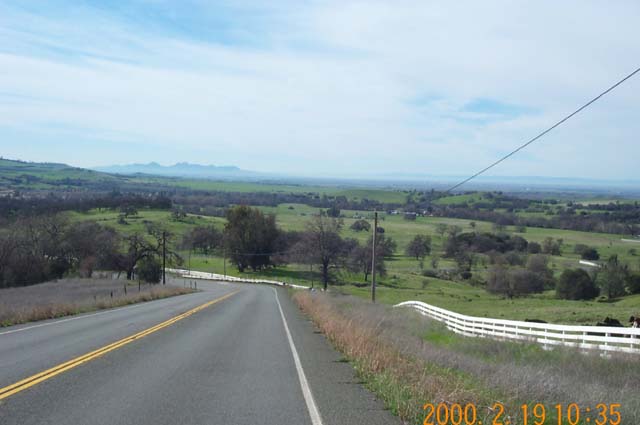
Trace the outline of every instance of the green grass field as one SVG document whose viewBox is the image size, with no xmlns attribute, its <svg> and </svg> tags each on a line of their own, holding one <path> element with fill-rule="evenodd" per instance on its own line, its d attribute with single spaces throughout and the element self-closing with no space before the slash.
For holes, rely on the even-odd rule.
<svg viewBox="0 0 640 425">
<path fill-rule="evenodd" d="M 478 193 L 473 193 L 471 194 L 453 195 L 437 199 L 434 203 L 438 205 L 450 205 L 461 204 L 466 202 L 470 203 L 478 201 L 482 199 L 482 194 Z"/>
<path fill-rule="evenodd" d="M 397 241 L 398 247 L 395 257 L 387 262 L 387 275 L 379 279 L 378 301 L 393 304 L 408 300 L 418 300 L 465 314 L 519 320 L 536 318 L 561 323 L 593 323 L 607 316 L 623 321 L 640 312 L 640 296 L 630 296 L 614 302 L 568 301 L 555 299 L 553 291 L 528 297 L 511 300 L 487 293 L 484 289 L 462 282 L 447 281 L 422 275 L 417 260 L 404 256 L 404 248 L 415 234 L 427 234 L 432 236 L 434 255 L 441 255 L 443 240 L 436 232 L 436 226 L 441 223 L 460 226 L 465 231 L 472 231 L 469 220 L 434 217 L 419 217 L 414 221 L 408 221 L 400 216 L 381 213 L 380 226 L 385 229 L 385 234 Z M 536 228 L 528 228 L 520 235 L 531 241 L 541 242 L 547 237 L 564 239 L 563 256 L 551 256 L 551 266 L 557 276 L 566 268 L 577 267 L 579 258 L 572 250 L 579 243 L 597 247 L 603 259 L 612 254 L 617 254 L 637 270 L 640 258 L 630 255 L 629 250 L 634 245 L 622 241 L 619 235 Z M 94 210 L 87 213 L 71 213 L 72 220 L 95 220 L 102 224 L 113 226 L 123 233 L 144 232 L 146 222 L 162 222 L 178 237 L 197 225 L 213 224 L 222 230 L 225 220 L 221 218 L 189 215 L 184 220 L 174 221 L 168 211 L 140 210 L 138 216 L 129 218 L 126 225 L 118 224 L 118 211 Z M 275 279 L 308 286 L 320 284 L 320 274 L 307 266 L 291 264 L 259 272 L 240 273 L 227 261 L 227 275 Z M 277 224 L 285 230 L 302 230 L 317 209 L 301 204 L 283 204 L 276 207 L 260 207 L 264 212 L 276 214 Z M 218 256 L 190 255 L 186 250 L 183 254 L 185 262 L 184 267 L 209 272 L 224 273 L 224 259 Z M 369 287 L 365 285 L 362 275 L 342 272 L 339 279 L 347 284 L 334 287 L 339 291 L 363 297 L 369 297 Z M 357 219 L 353 217 L 356 213 L 366 218 L 371 216 L 371 212 L 355 211 L 343 211 L 344 223 L 343 236 L 366 242 L 370 233 L 350 231 L 349 226 Z M 490 231 L 493 224 L 486 222 L 476 222 L 476 231 Z M 472 271 L 482 277 L 486 274 L 486 267 L 477 263 Z M 450 260 L 440 258 L 439 268 L 454 268 L 454 263 Z M 430 268 L 431 257 L 426 257 L 425 268 Z"/>
</svg>

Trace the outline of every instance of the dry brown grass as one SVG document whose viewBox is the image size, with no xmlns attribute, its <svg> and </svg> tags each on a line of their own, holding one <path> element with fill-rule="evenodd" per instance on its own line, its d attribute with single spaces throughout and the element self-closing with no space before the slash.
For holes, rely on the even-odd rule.
<svg viewBox="0 0 640 425">
<path fill-rule="evenodd" d="M 491 423 L 489 407 L 496 401 L 503 403 L 511 414 L 511 424 L 521 423 L 518 413 L 520 404 L 540 402 L 546 405 L 549 412 L 557 402 L 566 405 L 575 401 L 583 409 L 589 408 L 593 410 L 598 403 L 622 403 L 623 424 L 640 424 L 640 403 L 636 396 L 640 374 L 640 359 L 628 355 L 607 359 L 594 355 L 584 355 L 572 350 L 561 349 L 548 352 L 533 344 L 501 342 L 477 338 L 466 338 L 451 333 L 439 323 L 422 317 L 412 311 L 371 304 L 357 298 L 316 293 L 300 292 L 293 296 L 303 311 L 310 315 L 318 327 L 330 340 L 354 365 L 369 387 L 381 397 L 392 411 L 409 423 L 422 423 L 424 418 L 422 408 L 424 402 L 473 403 L 478 407 L 479 418 L 484 423 Z"/>
<path fill-rule="evenodd" d="M 66 279 L 23 287 L 0 289 L 0 326 L 7 326 L 40 320 L 56 318 L 91 311 L 116 307 L 190 293 L 191 289 L 168 285 L 156 285 L 142 284 L 139 292 L 137 284 L 127 286 L 127 293 L 123 290 L 127 282 L 122 280 L 100 279 L 77 279 Z"/>
</svg>

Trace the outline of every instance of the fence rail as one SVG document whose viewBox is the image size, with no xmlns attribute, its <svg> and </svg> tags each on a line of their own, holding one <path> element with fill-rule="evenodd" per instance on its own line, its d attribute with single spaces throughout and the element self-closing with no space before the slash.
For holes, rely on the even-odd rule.
<svg viewBox="0 0 640 425">
<path fill-rule="evenodd" d="M 305 286 L 290 284 L 285 282 L 265 279 L 250 279 L 212 273 L 191 270 L 167 268 L 166 271 L 169 273 L 173 273 L 185 278 L 199 279 L 220 281 L 229 282 L 266 284 L 291 287 L 297 289 L 309 289 Z"/>
<path fill-rule="evenodd" d="M 448 329 L 461 335 L 487 337 L 495 339 L 509 339 L 533 342 L 540 344 L 547 348 L 561 345 L 574 347 L 585 350 L 598 350 L 604 353 L 621 352 L 640 354 L 640 328 L 563 325 L 485 318 L 469 316 L 453 312 L 418 301 L 408 301 L 396 305 L 395 307 L 410 307 L 423 315 L 445 323 Z"/>
</svg>

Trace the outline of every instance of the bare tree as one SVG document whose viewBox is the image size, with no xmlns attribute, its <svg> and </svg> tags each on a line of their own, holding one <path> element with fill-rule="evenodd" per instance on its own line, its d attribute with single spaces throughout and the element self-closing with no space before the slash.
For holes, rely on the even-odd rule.
<svg viewBox="0 0 640 425">
<path fill-rule="evenodd" d="M 346 256 L 345 247 L 345 243 L 339 234 L 343 224 L 342 220 L 334 217 L 329 217 L 325 215 L 316 215 L 306 226 L 306 231 L 302 238 L 297 249 L 307 258 L 307 262 L 313 264 L 318 264 L 320 267 L 324 289 L 326 290 L 330 277 L 330 270 L 343 264 Z"/>
<path fill-rule="evenodd" d="M 372 271 L 372 259 L 373 255 L 372 250 L 372 245 L 371 241 L 364 246 L 361 245 L 356 242 L 353 247 L 349 251 L 349 255 L 348 264 L 351 271 L 363 274 L 365 283 L 368 279 L 368 277 Z M 381 276 L 386 275 L 386 266 L 384 262 L 384 253 L 379 248 L 376 252 L 376 258 L 375 262 L 376 268 L 376 273 Z"/>
<path fill-rule="evenodd" d="M 414 257 L 418 260 L 422 260 L 425 256 L 430 254 L 431 250 L 431 237 L 427 235 L 415 235 L 415 237 L 410 241 L 405 250 L 405 254 L 408 256 Z"/>
</svg>

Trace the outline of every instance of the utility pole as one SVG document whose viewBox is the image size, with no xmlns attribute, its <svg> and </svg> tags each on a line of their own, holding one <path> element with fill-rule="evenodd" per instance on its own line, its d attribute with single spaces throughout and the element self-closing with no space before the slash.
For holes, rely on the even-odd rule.
<svg viewBox="0 0 640 425">
<path fill-rule="evenodd" d="M 163 285 L 166 285 L 166 233 L 164 230 L 162 233 L 163 244 L 162 242 L 163 269 L 162 272 L 162 277 Z"/>
<path fill-rule="evenodd" d="M 376 263 L 375 265 L 376 257 L 376 245 L 378 222 L 378 215 L 377 211 L 374 211 L 374 222 L 372 242 L 373 243 L 372 250 L 372 285 L 371 294 L 372 302 L 375 303 L 376 279 Z"/>
</svg>

